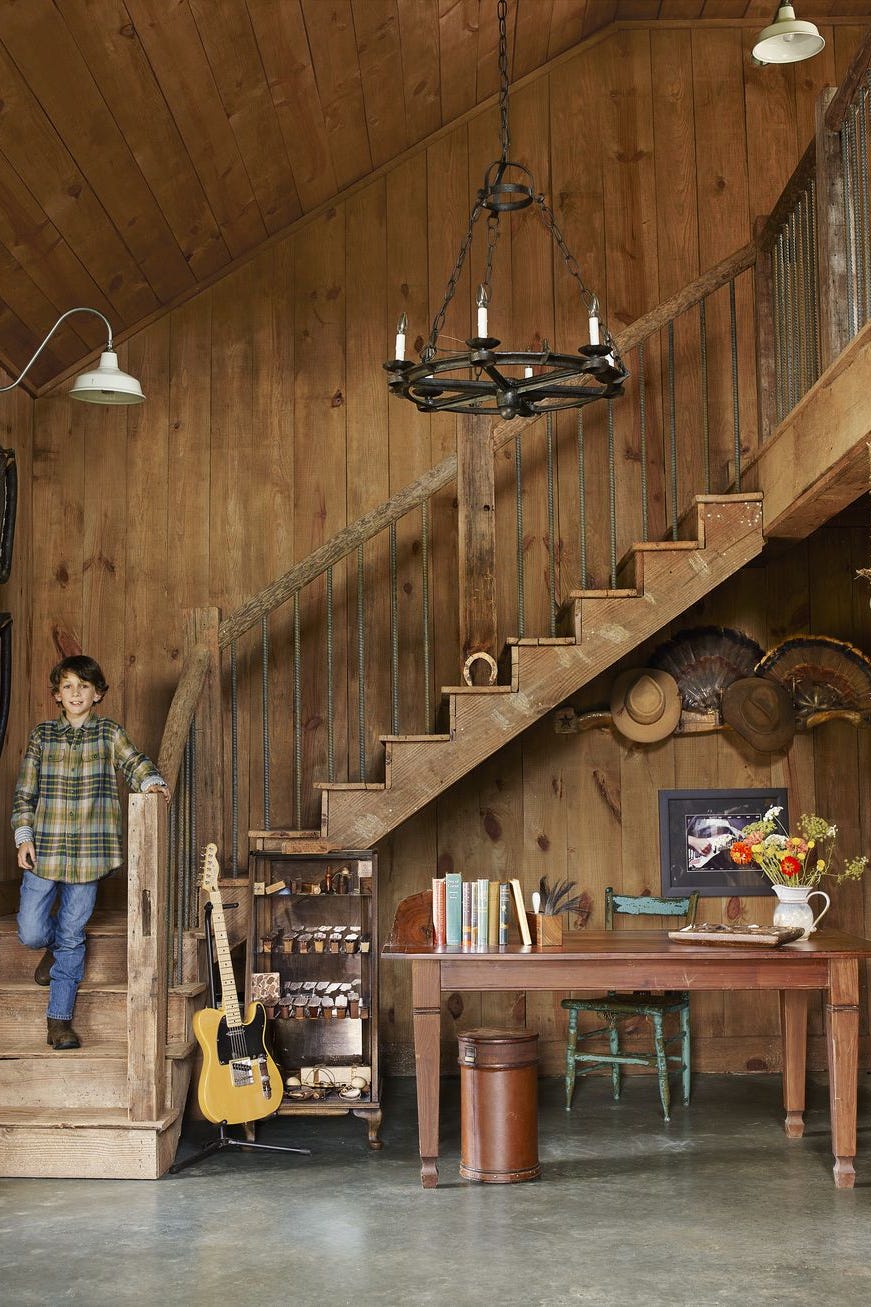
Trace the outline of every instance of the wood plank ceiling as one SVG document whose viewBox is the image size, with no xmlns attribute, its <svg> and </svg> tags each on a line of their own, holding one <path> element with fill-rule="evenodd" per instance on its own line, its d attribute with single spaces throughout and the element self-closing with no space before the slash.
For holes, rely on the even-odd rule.
<svg viewBox="0 0 871 1307">
<path fill-rule="evenodd" d="M 0 364 L 17 376 L 59 315 L 74 304 L 91 306 L 106 314 L 119 338 L 216 279 L 264 242 L 493 95 L 497 89 L 495 0 L 0 0 Z M 515 82 L 612 22 L 772 20 L 774 0 L 509 0 L 510 77 Z M 59 331 L 28 373 L 28 390 L 36 394 L 104 344 L 105 335 L 97 317 L 75 314 Z M 816 21 L 871 18 L 871 4 L 852 0 L 804 0 L 798 15 Z"/>
</svg>

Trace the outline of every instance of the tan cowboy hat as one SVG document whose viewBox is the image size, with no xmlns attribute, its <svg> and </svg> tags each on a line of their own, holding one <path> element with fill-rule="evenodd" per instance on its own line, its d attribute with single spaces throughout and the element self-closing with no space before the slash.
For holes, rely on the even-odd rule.
<svg viewBox="0 0 871 1307">
<path fill-rule="evenodd" d="M 754 676 L 736 680 L 724 690 L 721 702 L 723 720 L 759 751 L 773 751 L 785 749 L 792 741 L 796 728 L 795 712 L 791 696 L 781 683 L 764 677 Z"/>
<path fill-rule="evenodd" d="M 666 738 L 674 732 L 680 719 L 682 704 L 678 683 L 669 673 L 651 668 L 635 668 L 619 674 L 615 680 L 611 696 L 611 712 L 615 728 L 628 739 L 641 742 L 655 742 Z"/>
</svg>

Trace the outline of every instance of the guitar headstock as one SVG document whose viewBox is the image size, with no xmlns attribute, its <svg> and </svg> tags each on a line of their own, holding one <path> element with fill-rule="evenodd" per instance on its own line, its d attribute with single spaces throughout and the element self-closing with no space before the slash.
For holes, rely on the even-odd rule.
<svg viewBox="0 0 871 1307">
<path fill-rule="evenodd" d="M 200 876 L 200 885 L 209 894 L 217 892 L 220 873 L 220 868 L 217 858 L 217 846 L 213 843 L 209 843 L 204 850 L 202 868 Z"/>
</svg>

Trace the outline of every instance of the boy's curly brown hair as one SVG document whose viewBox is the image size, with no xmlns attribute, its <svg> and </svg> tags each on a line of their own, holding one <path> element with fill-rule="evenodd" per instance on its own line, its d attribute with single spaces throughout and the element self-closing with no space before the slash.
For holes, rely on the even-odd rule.
<svg viewBox="0 0 871 1307">
<path fill-rule="evenodd" d="M 76 676 L 82 681 L 94 686 L 101 696 L 105 695 L 109 688 L 99 664 L 91 657 L 84 655 L 73 655 L 65 658 L 54 666 L 50 674 L 50 683 L 53 693 L 57 693 L 64 675 L 70 673 Z"/>
</svg>

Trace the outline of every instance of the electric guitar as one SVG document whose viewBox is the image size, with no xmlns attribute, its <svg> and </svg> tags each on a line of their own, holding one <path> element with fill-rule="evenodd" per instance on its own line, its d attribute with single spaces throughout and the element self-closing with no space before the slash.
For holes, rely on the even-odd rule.
<svg viewBox="0 0 871 1307">
<path fill-rule="evenodd" d="M 237 996 L 218 880 L 220 871 L 216 856 L 216 845 L 212 843 L 205 847 L 201 883 L 212 905 L 212 929 L 221 983 L 223 1009 L 205 1008 L 193 1014 L 193 1030 L 204 1056 L 198 1086 L 198 1103 L 205 1118 L 213 1123 L 237 1124 L 260 1119 L 274 1113 L 282 1103 L 283 1077 L 264 1044 L 265 1010 L 260 1003 L 248 1004 L 243 1022 Z"/>
</svg>

